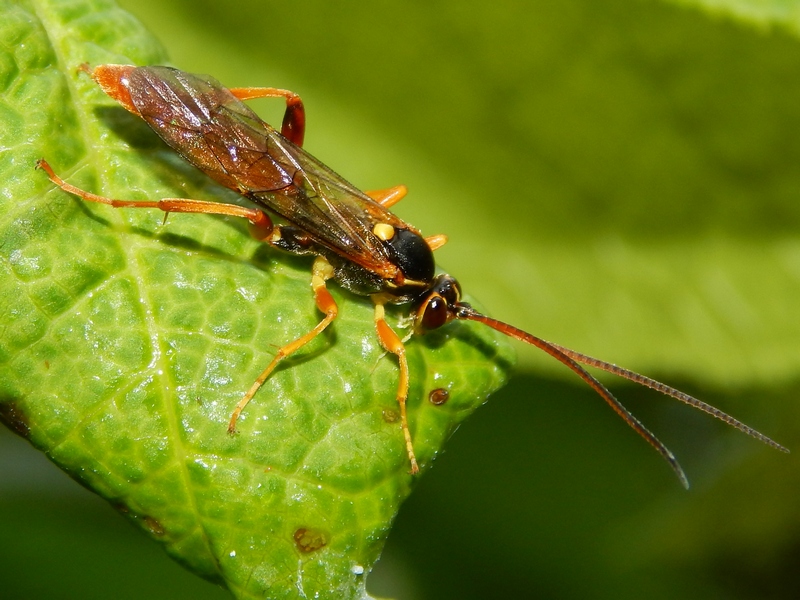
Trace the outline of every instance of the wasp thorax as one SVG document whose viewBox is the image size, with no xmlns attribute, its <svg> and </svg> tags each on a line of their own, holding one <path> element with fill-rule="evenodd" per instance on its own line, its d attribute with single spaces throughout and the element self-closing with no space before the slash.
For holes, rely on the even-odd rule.
<svg viewBox="0 0 800 600">
<path fill-rule="evenodd" d="M 426 287 L 433 277 L 435 272 L 435 264 L 432 251 L 422 236 L 409 229 L 394 228 L 394 234 L 390 239 L 384 240 L 385 246 L 392 261 L 400 270 L 404 281 L 422 284 Z"/>
</svg>

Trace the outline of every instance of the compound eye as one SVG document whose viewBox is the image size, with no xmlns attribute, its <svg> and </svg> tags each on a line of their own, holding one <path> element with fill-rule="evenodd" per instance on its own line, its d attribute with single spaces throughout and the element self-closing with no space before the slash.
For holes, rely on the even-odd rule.
<svg viewBox="0 0 800 600">
<path fill-rule="evenodd" d="M 439 328 L 448 322 L 448 309 L 447 302 L 437 294 L 431 296 L 426 302 L 422 310 L 421 323 L 424 330 L 430 330 Z"/>
</svg>

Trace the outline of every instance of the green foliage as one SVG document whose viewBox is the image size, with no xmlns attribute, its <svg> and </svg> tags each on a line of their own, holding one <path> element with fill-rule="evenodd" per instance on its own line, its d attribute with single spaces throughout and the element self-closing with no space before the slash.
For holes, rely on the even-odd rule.
<svg viewBox="0 0 800 600">
<path fill-rule="evenodd" d="M 675 3 L 687 6 L 693 6 L 707 11 L 713 15 L 722 15 L 734 17 L 744 23 L 767 28 L 777 27 L 786 29 L 797 35 L 800 31 L 800 13 L 797 0 L 669 0 Z"/>
<path fill-rule="evenodd" d="M 383 353 L 375 335 L 370 301 L 333 289 L 342 314 L 330 331 L 282 367 L 247 407 L 235 436 L 226 434 L 231 410 L 280 345 L 308 331 L 319 318 L 309 291 L 310 262 L 280 255 L 251 239 L 242 223 L 203 215 L 171 215 L 165 224 L 159 212 L 88 205 L 54 187 L 34 163 L 43 155 L 64 178 L 76 185 L 116 198 L 192 197 L 237 200 L 179 161 L 143 124 L 117 106 L 77 67 L 83 63 L 159 64 L 165 61 L 164 51 L 134 18 L 106 0 L 2 2 L 2 129 L 0 169 L 3 185 L 0 225 L 0 409 L 6 422 L 82 483 L 101 495 L 163 544 L 171 555 L 202 576 L 226 586 L 239 598 L 350 597 L 364 595 L 364 580 L 379 555 L 394 515 L 414 484 L 396 414 L 397 361 Z M 427 468 L 457 425 L 503 382 L 510 359 L 508 347 L 482 327 L 460 324 L 440 334 L 408 342 L 411 373 L 410 413 L 416 452 Z M 448 387 L 450 402 L 438 407 L 426 401 L 430 389 Z M 399 327 L 403 311 L 393 311 L 392 322 Z"/>
<path fill-rule="evenodd" d="M 726 2 L 713 12 L 648 0 L 511 0 L 494 3 L 296 0 L 289 2 L 186 0 L 120 0 L 167 44 L 173 64 L 190 71 L 210 73 L 228 85 L 273 85 L 301 92 L 308 110 L 307 149 L 364 189 L 406 183 L 411 193 L 395 210 L 428 234 L 447 233 L 451 240 L 436 257 L 493 314 L 540 335 L 657 377 L 719 406 L 793 449 L 787 458 L 667 400 L 620 385 L 613 391 L 676 452 L 693 485 L 685 494 L 666 466 L 580 383 L 533 350 L 521 349 L 523 371 L 461 429 L 403 506 L 368 588 L 376 593 L 407 599 L 514 597 L 577 598 L 795 598 L 796 549 L 800 544 L 797 506 L 800 372 L 800 169 L 800 54 L 793 19 L 798 2 Z M 135 551 L 138 533 L 111 528 L 103 511 L 64 486 L 36 487 L 44 475 L 8 443 L 0 447 L 0 492 L 4 513 L 24 516 L 0 522 L 0 566 L 0 580 L 20 597 L 126 597 L 198 598 L 202 595 L 152 555 Z M 124 197 L 175 193 L 174 172 L 182 174 L 187 195 L 202 196 L 204 183 L 155 145 L 148 129 L 126 128 L 139 153 L 150 151 L 156 183 L 143 186 L 84 170 L 61 173 L 96 191 L 116 183 Z M 289 385 L 299 367 L 328 372 L 326 340 L 280 374 L 272 385 Z M 141 212 L 124 219 L 141 219 L 158 240 L 197 221 L 172 214 L 166 226 Z M 307 266 L 303 263 L 297 310 L 310 325 L 317 316 L 307 289 Z M 24 185 L 37 181 L 55 204 L 97 214 L 97 209 L 63 197 L 26 171 Z M 255 103 L 271 123 L 280 120 L 280 102 Z M 391 407 L 393 365 L 385 358 L 385 405 Z M 203 218 L 198 235 L 213 248 L 221 247 L 219 230 L 206 236 Z M 262 251 L 255 263 L 271 273 L 273 253 Z M 238 396 L 231 391 L 219 409 L 219 422 Z M 278 339 L 263 339 L 264 358 Z M 124 563 L 110 549 L 125 548 Z M 106 223 L 123 217 L 104 211 Z M 170 582 L 156 585 L 157 571 Z M 263 364 L 253 355 L 252 373 Z"/>
<path fill-rule="evenodd" d="M 381 1 L 373 7 L 379 27 L 361 5 L 318 2 L 239 2 L 236 9 L 208 0 L 173 5 L 135 3 L 138 12 L 169 41 L 182 68 L 209 71 L 237 86 L 262 81 L 302 92 L 309 109 L 308 147 L 364 188 L 380 188 L 402 181 L 412 192 L 397 211 L 428 233 L 446 232 L 452 241 L 438 253 L 440 262 L 497 316 L 540 335 L 650 373 L 669 372 L 723 386 L 791 382 L 800 368 L 800 319 L 797 244 L 792 235 L 800 219 L 794 193 L 800 156 L 794 133 L 799 129 L 796 39 L 777 31 L 770 37 L 734 22 L 661 2 L 513 1 L 468 8 L 454 2 L 434 6 Z M 561 370 L 528 351 L 520 357 L 526 368 Z M 309 33 L 300 44 L 291 37 L 299 25 Z"/>
</svg>

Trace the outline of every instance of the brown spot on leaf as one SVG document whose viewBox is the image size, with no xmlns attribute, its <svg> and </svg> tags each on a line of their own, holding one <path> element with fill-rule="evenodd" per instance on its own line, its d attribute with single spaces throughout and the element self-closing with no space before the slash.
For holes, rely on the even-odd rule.
<svg viewBox="0 0 800 600">
<path fill-rule="evenodd" d="M 123 502 L 120 501 L 111 503 L 113 507 L 121 514 L 126 516 L 136 522 L 144 525 L 151 535 L 158 537 L 162 537 L 166 532 L 159 520 L 150 516 L 144 516 L 136 512 L 132 512 L 129 506 Z"/>
<path fill-rule="evenodd" d="M 432 404 L 437 405 L 441 405 L 445 403 L 449 400 L 449 391 L 444 388 L 439 388 L 432 390 L 429 394 L 429 400 Z"/>
<path fill-rule="evenodd" d="M 308 553 L 316 551 L 328 544 L 327 536 L 323 532 L 308 528 L 300 528 L 295 531 L 293 537 L 296 545 L 301 552 Z"/>
<path fill-rule="evenodd" d="M 26 439 L 30 437 L 30 429 L 27 417 L 14 400 L 0 400 L 0 420 L 11 430 Z"/>
<path fill-rule="evenodd" d="M 163 527 L 157 519 L 148 516 L 144 518 L 143 522 L 153 536 L 160 537 L 166 533 Z"/>
<path fill-rule="evenodd" d="M 398 412 L 392 409 L 384 409 L 382 412 L 382 416 L 385 422 L 390 423 L 395 423 L 399 418 Z"/>
</svg>

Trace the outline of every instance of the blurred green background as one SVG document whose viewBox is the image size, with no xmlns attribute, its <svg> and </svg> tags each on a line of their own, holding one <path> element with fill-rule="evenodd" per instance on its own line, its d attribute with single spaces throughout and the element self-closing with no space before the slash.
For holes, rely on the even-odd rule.
<svg viewBox="0 0 800 600">
<path fill-rule="evenodd" d="M 177 67 L 212 74 L 229 86 L 268 85 L 299 91 L 309 112 L 306 148 L 358 185 L 369 190 L 405 182 L 412 192 L 395 210 L 427 234 L 448 233 L 451 242 L 437 253 L 438 261 L 495 315 L 549 339 L 655 376 L 715 404 L 798 451 L 797 403 L 800 381 L 800 46 L 791 34 L 649 0 L 500 1 L 481 6 L 456 1 L 337 3 L 316 1 L 212 3 L 206 0 L 121 1 L 162 39 Z M 779 454 L 669 400 L 615 381 L 612 390 L 677 453 L 693 485 L 686 493 L 657 455 L 576 379 L 532 349 L 522 348 L 515 380 L 461 428 L 402 510 L 368 588 L 374 594 L 406 599 L 517 597 L 564 598 L 795 598 L 800 596 L 800 524 L 797 517 L 798 457 Z M 5 429 L 0 434 L 0 581 L 3 598 L 225 598 L 226 593 L 184 571 L 101 500 L 85 491 Z M 269 121 L 280 121 L 281 103 L 260 101 L 255 106 Z"/>
</svg>

